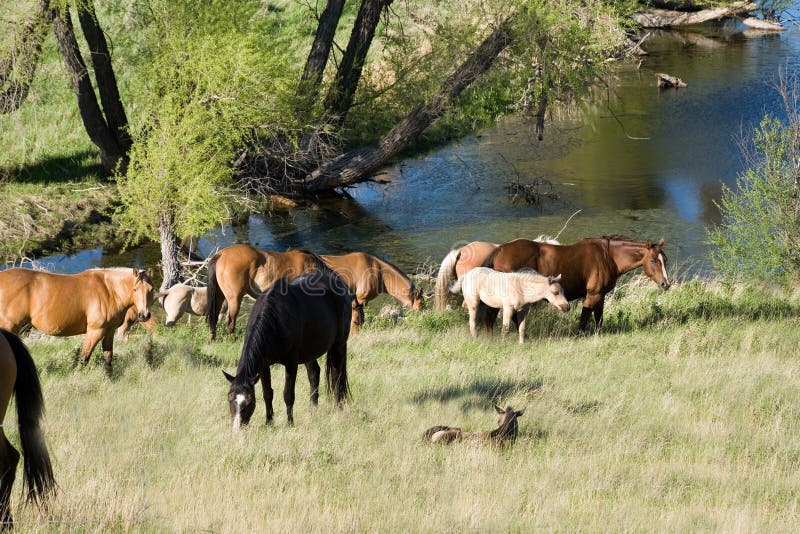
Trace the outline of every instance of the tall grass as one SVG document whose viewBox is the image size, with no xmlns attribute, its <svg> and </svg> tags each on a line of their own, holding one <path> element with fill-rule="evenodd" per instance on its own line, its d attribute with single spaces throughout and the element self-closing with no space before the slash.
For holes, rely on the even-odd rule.
<svg viewBox="0 0 800 534">
<path fill-rule="evenodd" d="M 690 281 L 663 293 L 633 282 L 621 288 L 606 305 L 606 331 L 598 336 L 574 336 L 577 310 L 566 316 L 538 310 L 526 345 L 494 338 L 470 339 L 463 313 L 410 313 L 396 326 L 376 318 L 348 344 L 353 401 L 340 412 L 324 397 L 315 412 L 309 407 L 307 379 L 299 372 L 294 427 L 287 427 L 282 399 L 283 368 L 274 368 L 276 423 L 266 427 L 261 397 L 251 427 L 239 435 L 231 434 L 222 368 L 234 368 L 241 346 L 241 332 L 210 345 L 203 324 L 159 330 L 151 341 L 141 332 L 117 343 L 116 372 L 107 378 L 97 358 L 85 368 L 71 363 L 79 340 L 27 340 L 41 370 L 48 410 L 47 431 L 60 493 L 46 514 L 21 506 L 18 491 L 13 504 L 21 531 L 366 531 L 695 530 L 798 530 L 800 391 L 797 387 L 800 305 L 797 296 Z M 434 424 L 456 425 L 468 430 L 490 430 L 496 422 L 492 402 L 526 408 L 516 443 L 503 449 L 462 444 L 449 447 L 425 446 L 419 437 Z"/>
</svg>

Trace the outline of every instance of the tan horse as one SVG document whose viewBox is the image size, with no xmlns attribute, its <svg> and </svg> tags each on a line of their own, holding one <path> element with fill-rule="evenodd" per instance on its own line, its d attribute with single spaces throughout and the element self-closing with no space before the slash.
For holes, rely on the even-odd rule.
<svg viewBox="0 0 800 534">
<path fill-rule="evenodd" d="M 450 290 L 455 293 L 461 292 L 469 312 L 470 331 L 474 339 L 477 335 L 477 318 L 479 306 L 483 303 L 491 308 L 503 310 L 502 337 L 507 335 L 512 317 L 518 328 L 519 343 L 523 345 L 527 314 L 531 304 L 546 299 L 550 304 L 564 312 L 568 312 L 570 307 L 560 283 L 561 277 L 546 277 L 532 271 L 503 273 L 482 266 L 468 271 Z M 487 328 L 494 327 L 492 322 Z"/>
<path fill-rule="evenodd" d="M 17 425 L 24 461 L 24 478 L 27 500 L 43 504 L 55 490 L 55 483 L 46 443 L 41 429 L 40 420 L 44 412 L 44 404 L 41 387 L 36 367 L 26 347 L 16 335 L 0 330 L 0 531 L 13 527 L 13 521 L 10 509 L 10 499 L 20 455 L 5 436 L 2 426 L 11 397 L 16 394 Z"/>
<path fill-rule="evenodd" d="M 404 307 L 420 310 L 422 306 L 422 292 L 416 288 L 411 280 L 398 268 L 392 264 L 373 255 L 361 251 L 338 256 L 326 255 L 320 256 L 343 280 L 355 297 L 352 306 L 351 332 L 357 332 L 363 321 L 363 312 L 362 307 L 382 293 L 388 293 L 402 303 Z"/>
<path fill-rule="evenodd" d="M 518 418 L 524 414 L 525 410 L 514 410 L 510 405 L 503 409 L 495 405 L 495 410 L 500 416 L 497 428 L 489 432 L 463 432 L 459 427 L 435 426 L 425 431 L 423 435 L 423 441 L 434 444 L 438 443 L 449 444 L 455 441 L 469 441 L 500 446 L 507 442 L 513 442 L 518 434 Z"/>
<path fill-rule="evenodd" d="M 215 339 L 218 319 L 222 306 L 223 297 L 228 306 L 227 321 L 227 332 L 232 333 L 235 327 L 235 323 L 244 294 L 256 298 L 279 278 L 284 277 L 289 281 L 304 273 L 317 271 L 325 267 L 320 258 L 313 253 L 301 250 L 282 252 L 273 252 L 243 244 L 236 244 L 218 251 L 210 260 L 208 265 L 207 308 L 206 315 L 211 331 L 212 339 Z"/>
<path fill-rule="evenodd" d="M 153 285 L 150 272 L 127 268 L 92 269 L 73 275 L 58 274 L 19 268 L 13 268 L 0 272 L 0 327 L 16 334 L 29 324 L 46 334 L 60 337 L 86 334 L 81 351 L 81 358 L 84 363 L 88 360 L 95 346 L 102 340 L 103 356 L 107 365 L 111 366 L 113 355 L 113 339 L 115 331 L 122 323 L 129 308 L 134 306 L 141 321 L 149 320 Z"/>
</svg>

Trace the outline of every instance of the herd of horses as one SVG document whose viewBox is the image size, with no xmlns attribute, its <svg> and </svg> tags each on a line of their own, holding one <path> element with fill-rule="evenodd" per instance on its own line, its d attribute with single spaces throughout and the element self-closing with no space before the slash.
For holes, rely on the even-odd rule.
<svg viewBox="0 0 800 534">
<path fill-rule="evenodd" d="M 407 275 L 387 261 L 363 252 L 324 257 L 308 251 L 273 252 L 238 243 L 215 253 L 208 262 L 208 286 L 203 289 L 180 284 L 154 296 L 152 271 L 126 268 L 91 269 L 72 276 L 20 268 L 0 271 L 0 424 L 3 420 L 12 395 L 16 393 L 19 431 L 24 460 L 24 477 L 29 500 L 41 502 L 53 492 L 55 485 L 47 449 L 39 424 L 44 405 L 36 367 L 18 333 L 31 326 L 50 336 L 85 335 L 79 358 L 86 363 L 96 345 L 101 342 L 104 361 L 110 369 L 113 359 L 113 338 L 118 329 L 124 331 L 136 320 L 150 323 L 152 303 L 156 297 L 167 311 L 166 327 L 174 325 L 185 312 L 206 316 L 213 341 L 221 312 L 231 334 L 245 294 L 255 299 L 245 330 L 243 346 L 235 376 L 222 371 L 229 382 L 228 402 L 233 429 L 249 424 L 256 406 L 255 385 L 261 380 L 268 425 L 274 419 L 270 367 L 276 363 L 285 366 L 284 400 L 288 422 L 292 424 L 297 368 L 304 364 L 309 379 L 312 405 L 318 402 L 321 369 L 316 359 L 326 353 L 326 384 L 337 406 L 348 398 L 347 340 L 364 323 L 363 307 L 380 293 L 388 293 L 408 308 L 421 309 L 424 296 Z M 669 289 L 663 238 L 656 244 L 620 236 L 602 236 L 563 246 L 554 241 L 518 239 L 500 245 L 477 241 L 451 251 L 442 262 L 436 279 L 435 308 L 446 309 L 454 292 L 461 292 L 469 312 L 471 334 L 476 335 L 479 320 L 490 332 L 502 308 L 504 334 L 513 320 L 518 327 L 520 343 L 524 340 L 525 319 L 530 304 L 543 300 L 566 312 L 570 301 L 583 299 L 579 328 L 583 331 L 593 313 L 596 331 L 601 327 L 605 294 L 613 289 L 619 276 L 639 267 L 663 290 Z M 424 433 L 424 440 L 433 443 L 473 440 L 500 444 L 517 436 L 517 419 L 525 412 L 495 407 L 501 417 L 498 428 L 488 433 L 466 433 L 455 427 L 435 426 Z M 10 496 L 20 455 L 8 441 L 0 425 L 0 528 L 11 526 Z"/>
</svg>

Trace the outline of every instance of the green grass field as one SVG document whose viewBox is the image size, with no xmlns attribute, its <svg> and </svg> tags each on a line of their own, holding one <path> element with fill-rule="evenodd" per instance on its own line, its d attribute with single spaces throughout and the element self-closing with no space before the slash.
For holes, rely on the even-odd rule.
<svg viewBox="0 0 800 534">
<path fill-rule="evenodd" d="M 216 531 L 377 531 L 392 532 L 668 530 L 795 531 L 800 527 L 800 390 L 796 382 L 800 369 L 800 295 L 757 289 L 728 288 L 716 283 L 686 282 L 665 293 L 635 281 L 619 289 L 606 307 L 607 330 L 599 336 L 576 336 L 577 310 L 564 317 L 542 309 L 532 317 L 528 343 L 518 347 L 515 337 L 471 340 L 462 312 L 408 314 L 399 326 L 375 317 L 349 344 L 349 365 L 353 401 L 339 412 L 325 396 L 316 411 L 310 410 L 306 373 L 299 372 L 294 427 L 287 427 L 282 395 L 283 368 L 273 370 L 276 422 L 267 428 L 260 394 L 252 426 L 237 436 L 231 432 L 226 398 L 227 384 L 220 369 L 234 370 L 241 348 L 242 331 L 210 345 L 204 323 L 159 330 L 151 341 L 139 328 L 128 341 L 118 340 L 114 375 L 106 376 L 97 354 L 86 368 L 73 365 L 78 339 L 27 340 L 41 371 L 48 411 L 46 429 L 60 491 L 47 514 L 21 505 L 19 487 L 13 494 L 19 531 Z M 499 449 L 471 444 L 431 447 L 420 442 L 422 431 L 435 424 L 457 425 L 467 430 L 490 430 L 495 424 L 493 401 L 526 409 L 515 445 Z"/>
</svg>

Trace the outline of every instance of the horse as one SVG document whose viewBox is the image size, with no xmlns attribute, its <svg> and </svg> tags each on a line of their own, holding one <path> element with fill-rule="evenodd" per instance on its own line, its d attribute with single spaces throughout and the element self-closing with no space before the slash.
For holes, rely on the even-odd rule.
<svg viewBox="0 0 800 534">
<path fill-rule="evenodd" d="M 472 269 L 483 266 L 487 259 L 498 248 L 498 244 L 480 241 L 474 241 L 464 246 L 450 251 L 443 260 L 438 271 L 435 287 L 435 309 L 441 311 L 445 310 L 449 302 L 451 293 L 449 290 L 455 280 L 459 279 Z M 541 234 L 535 241 L 553 244 L 560 244 L 556 240 Z"/>
<path fill-rule="evenodd" d="M 398 268 L 389 262 L 367 253 L 361 252 L 355 252 L 339 256 L 327 255 L 321 256 L 325 263 L 339 275 L 355 297 L 352 307 L 351 332 L 357 332 L 363 322 L 363 311 L 362 307 L 381 293 L 388 293 L 403 304 L 407 308 L 418 310 L 422 308 L 423 295 L 421 290 L 416 289 L 414 283 Z"/>
<path fill-rule="evenodd" d="M 246 295 L 256 298 L 281 276 L 290 280 L 302 274 L 323 269 L 325 265 L 319 257 L 311 252 L 299 250 L 283 252 L 274 252 L 256 248 L 245 244 L 236 244 L 218 251 L 210 260 L 208 264 L 207 308 L 206 316 L 211 332 L 211 338 L 215 340 L 218 319 L 222 306 L 223 296 L 227 306 L 227 331 L 232 334 L 241 304 L 242 298 Z"/>
<path fill-rule="evenodd" d="M 112 365 L 114 332 L 123 322 L 129 308 L 135 307 L 139 319 L 143 322 L 149 320 L 153 285 L 150 271 L 127 268 L 90 269 L 74 275 L 57 274 L 20 268 L 12 268 L 0 273 L 0 327 L 16 334 L 29 324 L 48 335 L 61 337 L 85 334 L 80 355 L 82 362 L 86 362 L 97 344 L 102 340 L 103 356 L 108 367 Z"/>
<path fill-rule="evenodd" d="M 518 327 L 519 343 L 523 345 L 527 313 L 531 304 L 544 299 L 563 312 L 568 312 L 570 307 L 560 283 L 561 277 L 546 277 L 530 271 L 526 272 L 501 273 L 485 267 L 478 267 L 467 272 L 450 290 L 454 293 L 462 292 L 469 314 L 470 331 L 473 337 L 477 337 L 477 327 L 476 318 L 479 306 L 482 303 L 491 308 L 502 308 L 503 312 L 502 335 L 504 339 L 508 332 L 512 315 Z"/>
<path fill-rule="evenodd" d="M 613 289 L 619 276 L 639 267 L 663 290 L 669 289 L 670 285 L 666 267 L 667 257 L 663 251 L 664 241 L 663 237 L 656 245 L 648 241 L 635 240 L 625 236 L 615 235 L 585 238 L 571 245 L 556 245 L 523 239 L 517 239 L 498 246 L 484 262 L 484 266 L 503 272 L 511 272 L 523 269 L 532 269 L 546 276 L 562 274 L 561 284 L 567 300 L 584 299 L 579 325 L 580 331 L 584 330 L 593 312 L 595 321 L 595 331 L 599 331 L 601 326 L 605 295 Z M 486 320 L 495 320 L 488 312 Z"/>
<path fill-rule="evenodd" d="M 518 418 L 524 414 L 525 409 L 516 410 L 510 406 L 503 409 L 494 404 L 495 411 L 500 415 L 497 428 L 489 432 L 463 432 L 461 428 L 445 426 L 435 426 L 430 428 L 423 433 L 423 441 L 432 444 L 448 444 L 458 441 L 469 441 L 479 443 L 485 443 L 500 446 L 514 441 L 518 434 Z"/>
<path fill-rule="evenodd" d="M 13 520 L 10 508 L 10 499 L 20 455 L 7 439 L 2 426 L 12 395 L 16 394 L 17 419 L 24 463 L 23 472 L 27 501 L 43 505 L 55 491 L 55 482 L 50 459 L 45 439 L 41 429 L 41 419 L 44 413 L 44 403 L 38 373 L 31 355 L 18 336 L 0 329 L 0 530 L 13 527 Z"/>
<path fill-rule="evenodd" d="M 255 408 L 255 384 L 261 379 L 264 399 L 266 404 L 266 423 L 271 424 L 273 417 L 270 365 L 277 364 L 285 365 L 284 399 L 289 425 L 293 424 L 293 409 L 297 369 L 300 364 L 305 364 L 310 384 L 312 406 L 317 406 L 319 395 L 320 367 L 316 359 L 326 352 L 326 375 L 328 391 L 332 392 L 337 406 L 349 397 L 346 364 L 352 295 L 342 280 L 329 268 L 318 272 L 304 274 L 290 281 L 287 277 L 278 279 L 266 292 L 258 296 L 248 320 L 244 343 L 235 376 L 222 372 L 230 384 L 228 399 L 232 423 L 234 431 L 248 424 Z"/>
<path fill-rule="evenodd" d="M 160 301 L 164 310 L 166 315 L 165 326 L 169 327 L 173 327 L 185 312 L 191 315 L 205 316 L 207 312 L 207 288 L 190 286 L 186 284 L 178 283 L 167 290 L 156 293 L 156 299 Z M 222 302 L 222 312 L 226 312 L 226 303 Z"/>
</svg>

